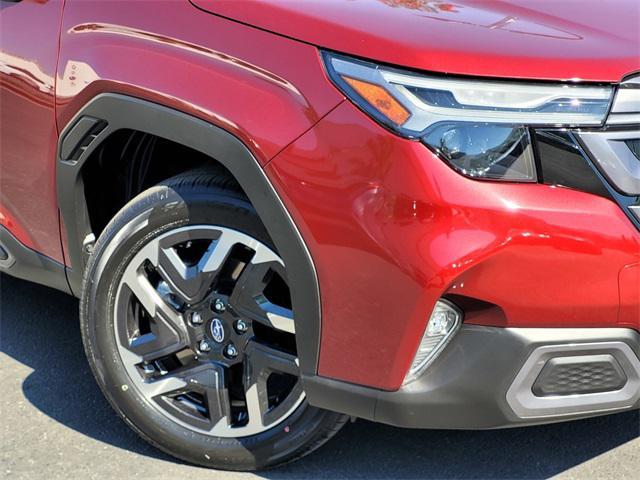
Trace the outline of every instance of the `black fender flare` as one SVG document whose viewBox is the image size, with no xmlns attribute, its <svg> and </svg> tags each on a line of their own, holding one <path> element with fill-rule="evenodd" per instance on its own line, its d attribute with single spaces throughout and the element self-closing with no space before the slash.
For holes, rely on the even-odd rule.
<svg viewBox="0 0 640 480">
<path fill-rule="evenodd" d="M 70 287 L 76 296 L 80 295 L 84 269 L 90 252 L 85 250 L 91 243 L 92 235 L 81 172 L 83 166 L 94 150 L 112 133 L 121 129 L 133 129 L 167 139 L 199 151 L 217 161 L 230 171 L 243 189 L 259 215 L 287 267 L 296 326 L 298 354 L 302 376 L 314 376 L 317 372 L 321 326 L 320 294 L 316 272 L 311 255 L 295 223 L 255 157 L 239 139 L 223 129 L 194 116 L 159 104 L 120 94 L 104 93 L 95 97 L 80 110 L 62 131 L 57 150 L 56 173 L 58 204 L 66 232 L 68 259 L 66 273 Z"/>
</svg>

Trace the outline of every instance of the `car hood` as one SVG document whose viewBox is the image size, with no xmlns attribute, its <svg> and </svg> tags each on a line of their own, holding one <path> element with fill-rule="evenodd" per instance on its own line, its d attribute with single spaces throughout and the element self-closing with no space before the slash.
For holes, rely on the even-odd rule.
<svg viewBox="0 0 640 480">
<path fill-rule="evenodd" d="M 424 70 L 458 74 L 517 78 L 616 82 L 626 75 L 640 68 L 640 3 L 636 0 L 574 0 L 552 1 L 510 0 L 497 1 L 459 0 L 452 2 L 419 0 L 257 0 L 191 0 L 197 7 L 227 18 L 328 49 L 392 64 Z"/>
</svg>

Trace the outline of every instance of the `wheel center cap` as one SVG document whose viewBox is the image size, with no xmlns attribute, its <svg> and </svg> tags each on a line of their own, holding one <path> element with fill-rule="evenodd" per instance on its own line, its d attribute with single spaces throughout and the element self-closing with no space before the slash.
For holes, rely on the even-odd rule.
<svg viewBox="0 0 640 480">
<path fill-rule="evenodd" d="M 213 340 L 218 343 L 222 343 L 225 339 L 225 330 L 222 322 L 219 318 L 214 318 L 211 323 L 210 326 L 211 335 Z"/>
</svg>

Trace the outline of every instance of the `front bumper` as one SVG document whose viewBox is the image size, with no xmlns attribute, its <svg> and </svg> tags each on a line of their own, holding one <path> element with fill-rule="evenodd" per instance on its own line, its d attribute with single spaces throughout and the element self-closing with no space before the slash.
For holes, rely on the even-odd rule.
<svg viewBox="0 0 640 480">
<path fill-rule="evenodd" d="M 305 378 L 305 388 L 309 402 L 315 406 L 375 421 L 410 428 L 485 429 L 568 420 L 640 407 L 640 336 L 635 330 L 620 328 L 506 328 L 465 325 L 430 367 L 416 380 L 393 392 L 378 390 L 320 377 Z M 549 375 L 549 368 L 562 363 L 567 358 L 575 366 L 555 375 Z"/>
<path fill-rule="evenodd" d="M 402 385 L 436 301 L 444 296 L 463 308 L 466 324 L 514 328 L 640 328 L 640 232 L 617 203 L 607 197 L 555 185 L 478 181 L 460 176 L 418 141 L 405 140 L 383 129 L 346 100 L 274 159 L 264 169 L 300 231 L 316 269 L 322 310 L 317 375 L 382 390 L 395 391 Z M 554 164 L 564 173 L 572 173 L 572 157 L 552 149 Z"/>
</svg>

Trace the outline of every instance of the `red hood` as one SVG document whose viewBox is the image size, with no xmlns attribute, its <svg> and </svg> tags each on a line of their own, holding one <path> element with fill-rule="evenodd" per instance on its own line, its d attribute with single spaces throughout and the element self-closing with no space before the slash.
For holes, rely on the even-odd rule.
<svg viewBox="0 0 640 480">
<path fill-rule="evenodd" d="M 576 79 L 595 81 L 616 82 L 629 73 L 640 69 L 640 2 L 636 0 L 506 0 L 502 1 L 462 0 L 451 1 L 401 0 L 191 0 L 195 5 L 219 15 L 325 48 L 388 63 L 426 70 L 471 75 L 563 80 Z"/>
</svg>

